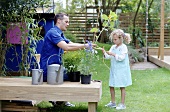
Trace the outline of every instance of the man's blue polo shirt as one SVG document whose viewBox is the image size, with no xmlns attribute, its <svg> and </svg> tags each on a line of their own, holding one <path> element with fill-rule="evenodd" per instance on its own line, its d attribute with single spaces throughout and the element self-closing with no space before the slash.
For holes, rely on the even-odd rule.
<svg viewBox="0 0 170 112">
<path fill-rule="evenodd" d="M 64 50 L 58 47 L 57 44 L 61 41 L 66 41 L 64 42 L 68 43 L 71 41 L 67 39 L 64 36 L 63 32 L 56 26 L 55 26 L 49 30 L 46 34 L 45 38 L 44 39 L 44 44 L 42 48 L 40 62 L 40 68 L 43 69 L 43 80 L 46 81 L 47 81 L 47 65 L 54 64 L 62 64 L 62 55 L 64 52 Z"/>
</svg>

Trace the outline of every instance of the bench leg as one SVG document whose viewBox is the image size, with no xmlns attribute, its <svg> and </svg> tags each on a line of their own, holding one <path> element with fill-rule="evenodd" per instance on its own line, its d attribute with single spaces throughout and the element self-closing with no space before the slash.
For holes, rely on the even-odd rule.
<svg viewBox="0 0 170 112">
<path fill-rule="evenodd" d="M 0 112 L 1 112 L 2 108 L 2 101 L 0 99 Z"/>
<path fill-rule="evenodd" d="M 97 102 L 88 102 L 88 112 L 96 112 L 97 106 Z"/>
</svg>

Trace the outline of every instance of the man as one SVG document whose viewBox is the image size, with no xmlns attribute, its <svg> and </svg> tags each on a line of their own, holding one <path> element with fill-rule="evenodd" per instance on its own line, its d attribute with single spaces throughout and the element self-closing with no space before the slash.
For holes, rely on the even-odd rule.
<svg viewBox="0 0 170 112">
<path fill-rule="evenodd" d="M 45 83 L 47 80 L 47 63 L 48 65 L 53 64 L 62 64 L 62 55 L 64 52 L 65 51 L 73 51 L 77 50 L 82 49 L 88 46 L 88 44 L 84 45 L 85 44 L 74 43 L 69 40 L 64 36 L 63 31 L 66 31 L 68 26 L 69 26 L 69 16 L 66 14 L 62 13 L 58 13 L 57 15 L 56 13 L 54 20 L 55 26 L 48 31 L 45 36 L 44 40 L 44 44 L 42 48 L 40 62 L 40 66 L 42 70 L 43 68 L 43 79 Z M 65 105 L 70 106 L 75 106 L 67 101 Z M 94 43 L 93 46 L 96 46 Z M 47 62 L 48 59 L 48 64 Z M 49 58 L 50 56 L 50 60 Z"/>
</svg>

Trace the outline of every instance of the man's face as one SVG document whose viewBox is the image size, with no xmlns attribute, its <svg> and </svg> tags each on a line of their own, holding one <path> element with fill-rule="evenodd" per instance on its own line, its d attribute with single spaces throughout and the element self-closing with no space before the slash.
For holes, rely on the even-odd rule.
<svg viewBox="0 0 170 112">
<path fill-rule="evenodd" d="M 57 23 L 59 23 L 57 25 L 62 31 L 66 31 L 68 26 L 69 26 L 69 17 L 64 15 L 63 19 L 61 20 L 60 18 Z"/>
</svg>

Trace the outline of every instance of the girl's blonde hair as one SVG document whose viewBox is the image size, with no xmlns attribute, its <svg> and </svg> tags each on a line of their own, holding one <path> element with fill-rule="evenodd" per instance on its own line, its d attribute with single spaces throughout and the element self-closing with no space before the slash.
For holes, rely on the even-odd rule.
<svg viewBox="0 0 170 112">
<path fill-rule="evenodd" d="M 113 41 L 114 34 L 115 35 L 117 35 L 122 41 L 122 43 L 124 39 L 125 43 L 129 44 L 131 40 L 130 34 L 128 33 L 124 33 L 124 31 L 120 29 L 115 29 L 117 30 L 113 30 L 112 33 L 111 33 L 109 38 L 112 43 Z"/>
</svg>

